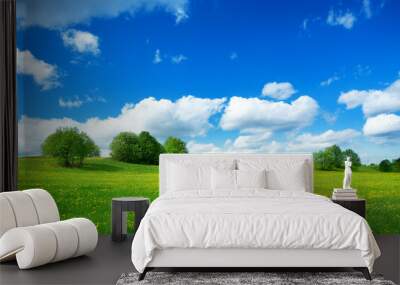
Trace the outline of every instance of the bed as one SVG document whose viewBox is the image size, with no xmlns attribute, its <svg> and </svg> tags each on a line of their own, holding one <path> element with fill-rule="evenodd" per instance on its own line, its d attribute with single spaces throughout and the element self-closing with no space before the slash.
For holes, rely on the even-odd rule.
<svg viewBox="0 0 400 285">
<path fill-rule="evenodd" d="M 143 279 L 147 271 L 155 268 L 212 267 L 259 268 L 282 267 L 351 267 L 362 271 L 366 278 L 370 280 L 374 261 L 381 254 L 366 220 L 360 216 L 332 202 L 328 198 L 313 194 L 313 160 L 310 154 L 163 154 L 160 156 L 159 175 L 159 185 L 160 196 L 153 202 L 137 230 L 132 245 L 132 261 L 136 269 L 141 273 L 138 279 Z"/>
</svg>

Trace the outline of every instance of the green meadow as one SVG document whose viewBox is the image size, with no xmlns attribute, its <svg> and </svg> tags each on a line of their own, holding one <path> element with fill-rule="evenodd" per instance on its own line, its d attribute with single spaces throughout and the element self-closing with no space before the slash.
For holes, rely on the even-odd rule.
<svg viewBox="0 0 400 285">
<path fill-rule="evenodd" d="M 158 195 L 158 166 L 141 165 L 119 162 L 106 158 L 92 158 L 85 160 L 83 168 L 68 168 L 60 167 L 54 159 L 39 157 L 19 158 L 19 189 L 40 188 L 48 190 L 53 196 L 57 202 L 62 219 L 77 217 L 87 217 L 95 223 L 100 233 L 106 234 L 111 232 L 111 201 L 112 197 L 131 196 L 143 196 L 154 200 Z M 367 219 L 374 233 L 387 234 L 400 233 L 400 173 L 383 173 L 371 169 L 363 168 L 353 174 L 353 187 L 358 189 L 358 196 L 367 199 Z M 342 171 L 315 171 L 314 180 L 314 193 L 330 197 L 333 188 L 341 186 L 343 175 Z"/>
</svg>

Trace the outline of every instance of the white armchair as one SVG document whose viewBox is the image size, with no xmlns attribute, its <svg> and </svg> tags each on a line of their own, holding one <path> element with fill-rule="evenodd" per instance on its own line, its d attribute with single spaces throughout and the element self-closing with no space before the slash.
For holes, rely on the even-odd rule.
<svg viewBox="0 0 400 285">
<path fill-rule="evenodd" d="M 98 235 L 96 227 L 90 220 L 83 218 L 75 218 L 63 221 L 60 221 L 57 205 L 52 197 L 47 191 L 40 189 L 29 189 L 31 190 L 7 192 L 0 193 L 0 262 L 16 258 L 18 265 L 20 269 L 26 269 L 83 255 L 95 249 L 98 239 Z"/>
</svg>

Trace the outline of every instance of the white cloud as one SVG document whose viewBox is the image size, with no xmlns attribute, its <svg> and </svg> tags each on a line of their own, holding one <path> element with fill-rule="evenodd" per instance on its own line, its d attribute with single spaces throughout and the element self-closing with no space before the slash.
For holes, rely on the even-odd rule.
<svg viewBox="0 0 400 285">
<path fill-rule="evenodd" d="M 244 135 L 238 136 L 235 140 L 232 145 L 235 149 L 253 149 L 258 148 L 262 145 L 266 143 L 268 139 L 272 136 L 272 133 L 268 131 L 260 133 L 248 135 Z"/>
<path fill-rule="evenodd" d="M 371 9 L 370 0 L 363 0 L 362 4 L 364 13 L 365 13 L 366 18 L 368 18 L 368 19 L 372 17 L 372 11 Z"/>
<path fill-rule="evenodd" d="M 271 137 L 271 133 L 267 132 L 245 136 L 245 135 L 239 136 L 235 139 L 233 141 L 229 139 L 225 141 L 223 148 L 216 145 L 212 143 L 198 143 L 193 140 L 188 142 L 187 146 L 189 153 L 232 153 L 236 152 L 245 153 L 275 153 L 281 151 L 283 149 L 281 144 L 275 141 L 267 141 Z"/>
<path fill-rule="evenodd" d="M 19 132 L 20 153 L 29 154 L 36 154 L 40 153 L 40 145 L 47 136 L 59 127 L 77 127 L 88 134 L 100 147 L 105 152 L 114 136 L 122 131 L 126 131 L 139 132 L 145 130 L 150 132 L 161 141 L 168 136 L 189 137 L 204 136 L 212 126 L 209 120 L 211 116 L 221 111 L 223 105 L 226 99 L 222 98 L 217 99 L 199 98 L 190 96 L 184 96 L 174 102 L 167 99 L 163 99 L 157 100 L 151 97 L 142 100 L 136 104 L 127 104 L 122 108 L 121 112 L 118 116 L 101 119 L 96 117 L 90 118 L 84 122 L 79 122 L 70 118 L 52 119 L 31 118 L 26 116 L 22 117 L 19 122 L 20 134 Z"/>
<path fill-rule="evenodd" d="M 334 81 L 336 81 L 340 79 L 337 75 L 335 75 L 325 80 L 320 83 L 321 86 L 327 86 L 331 85 Z"/>
<path fill-rule="evenodd" d="M 171 58 L 172 63 L 178 64 L 188 59 L 187 57 L 182 54 L 177 55 L 172 57 Z"/>
<path fill-rule="evenodd" d="M 236 52 L 232 52 L 229 57 L 230 60 L 234 60 L 238 58 L 238 54 Z"/>
<path fill-rule="evenodd" d="M 351 12 L 347 11 L 346 13 L 338 12 L 337 13 L 332 9 L 331 9 L 328 14 L 327 21 L 326 19 L 327 24 L 328 24 L 332 26 L 342 26 L 346 29 L 352 29 L 353 26 L 357 19 Z"/>
<path fill-rule="evenodd" d="M 339 112 L 337 111 L 333 113 L 328 112 L 326 111 L 322 111 L 321 113 L 322 117 L 328 124 L 333 125 L 337 120 Z"/>
<path fill-rule="evenodd" d="M 234 141 L 228 140 L 225 143 L 225 151 L 228 152 L 253 153 L 274 153 L 278 152 L 282 150 L 282 145 L 274 140 L 272 141 L 268 140 L 272 137 L 272 133 L 268 131 L 263 131 L 265 132 L 260 132 L 248 135 L 240 135 Z"/>
<path fill-rule="evenodd" d="M 60 107 L 67 108 L 80 108 L 83 103 L 84 102 L 77 97 L 74 99 L 65 99 L 61 97 L 60 97 L 58 102 Z"/>
<path fill-rule="evenodd" d="M 236 152 L 245 153 L 276 153 L 283 150 L 282 145 L 278 142 L 274 141 L 267 141 L 271 137 L 271 133 L 267 132 L 265 133 L 260 133 L 247 136 L 239 136 L 233 140 L 230 139 L 226 140 L 223 147 L 220 147 L 212 143 L 197 143 L 196 141 L 192 140 L 187 143 L 187 146 L 189 153 L 238 153 Z"/>
<path fill-rule="evenodd" d="M 73 29 L 69 29 L 61 33 L 61 36 L 63 40 L 64 45 L 71 48 L 75 51 L 82 53 L 90 53 L 97 56 L 100 52 L 99 45 L 99 37 L 89 32 L 81 31 Z"/>
<path fill-rule="evenodd" d="M 339 145 L 344 144 L 348 144 L 356 137 L 360 135 L 358 131 L 351 129 L 346 129 L 340 131 L 328 130 L 320 134 L 315 135 L 308 133 L 303 134 L 298 136 L 292 141 L 288 143 L 287 149 L 290 151 L 297 151 L 301 152 L 310 151 L 316 151 L 330 146 L 334 144 L 338 144 Z"/>
<path fill-rule="evenodd" d="M 305 19 L 304 19 L 301 26 L 303 30 L 307 30 L 308 26 L 309 19 L 307 18 Z"/>
<path fill-rule="evenodd" d="M 290 103 L 280 101 L 278 102 L 264 100 L 257 98 L 245 98 L 236 96 L 231 98 L 220 120 L 220 125 L 223 130 L 239 130 L 242 132 L 249 132 L 253 133 L 262 130 L 283 130 L 298 129 L 308 125 L 312 122 L 318 111 L 318 103 L 312 98 L 308 96 L 302 96 Z"/>
<path fill-rule="evenodd" d="M 55 88 L 60 86 L 58 70 L 57 66 L 48 63 L 35 57 L 29 50 L 21 51 L 17 48 L 17 73 L 25 75 L 32 76 L 35 82 L 40 86 L 42 90 L 47 90 Z"/>
<path fill-rule="evenodd" d="M 83 97 L 85 98 L 81 98 L 78 96 L 73 97 L 75 98 L 69 98 L 65 99 L 62 97 L 59 98 L 58 103 L 60 107 L 65 108 L 78 108 L 82 106 L 84 104 L 97 102 L 106 103 L 106 101 L 104 97 L 93 95 L 87 95 Z"/>
<path fill-rule="evenodd" d="M 363 128 L 364 135 L 371 137 L 375 137 L 385 139 L 397 139 L 397 143 L 400 143 L 399 138 L 400 140 L 400 116 L 393 114 L 388 114 L 384 113 L 376 116 L 368 118 Z"/>
<path fill-rule="evenodd" d="M 146 11 L 150 12 L 158 9 L 162 9 L 174 16 L 177 24 L 188 18 L 187 10 L 189 1 L 187 0 L 95 0 L 86 0 L 77 2 L 69 0 L 53 1 L 55 0 L 42 0 L 38 1 L 24 0 L 19 0 L 17 10 L 19 23 L 23 26 L 37 26 L 52 29 L 64 28 L 73 25 L 81 23 L 88 23 L 94 18 L 112 18 L 117 17 L 125 13 L 134 16 L 137 11 Z"/>
<path fill-rule="evenodd" d="M 158 48 L 155 52 L 154 56 L 153 61 L 154 64 L 158 64 L 162 62 L 162 60 L 161 53 L 159 49 Z"/>
<path fill-rule="evenodd" d="M 190 154 L 191 153 L 217 153 L 222 152 L 221 148 L 211 143 L 197 143 L 196 141 L 192 140 L 187 143 L 187 148 Z"/>
<path fill-rule="evenodd" d="M 355 66 L 354 71 L 354 77 L 357 79 L 361 77 L 365 77 L 371 75 L 372 71 L 371 67 L 368 65 L 363 65 L 359 64 Z"/>
<path fill-rule="evenodd" d="M 97 102 L 106 103 L 107 101 L 104 97 L 100 96 L 92 95 L 86 95 L 85 98 L 85 102 L 89 103 L 93 102 Z"/>
<path fill-rule="evenodd" d="M 263 96 L 267 96 L 272 98 L 282 100 L 286 99 L 290 97 L 297 92 L 294 88 L 291 83 L 287 82 L 279 82 L 281 83 L 275 82 L 271 82 L 266 84 L 265 84 L 262 90 L 262 94 Z"/>
<path fill-rule="evenodd" d="M 398 79 L 385 89 L 381 90 L 352 90 L 341 94 L 338 100 L 339 103 L 345 104 L 347 109 L 353 109 L 361 105 L 364 115 L 368 117 L 381 113 L 394 112 L 400 110 L 400 79 Z"/>
<path fill-rule="evenodd" d="M 313 17 L 315 18 L 309 17 L 311 18 L 305 18 L 302 22 L 300 26 L 301 30 L 304 34 L 309 36 L 310 35 L 309 31 L 312 26 L 313 25 L 321 21 L 321 18 L 319 17 Z"/>
<path fill-rule="evenodd" d="M 189 18 L 189 17 L 186 11 L 187 9 L 187 0 L 183 0 L 179 1 L 174 1 L 177 2 L 177 6 L 174 9 L 174 14 L 176 18 L 176 24 L 178 24 Z"/>
</svg>

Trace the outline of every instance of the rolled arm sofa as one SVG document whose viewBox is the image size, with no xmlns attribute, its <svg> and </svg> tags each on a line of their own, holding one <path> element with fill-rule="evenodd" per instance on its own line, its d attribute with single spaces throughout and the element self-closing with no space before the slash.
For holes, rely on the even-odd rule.
<svg viewBox="0 0 400 285">
<path fill-rule="evenodd" d="M 98 235 L 96 227 L 90 220 L 83 218 L 76 218 L 60 221 L 60 218 L 57 206 L 52 196 L 46 191 L 42 189 L 29 189 L 31 190 L 6 192 L 0 193 L 0 262 L 16 259 L 20 269 L 27 269 L 62 260 L 86 254 L 94 250 L 97 244 L 98 239 Z"/>
</svg>

